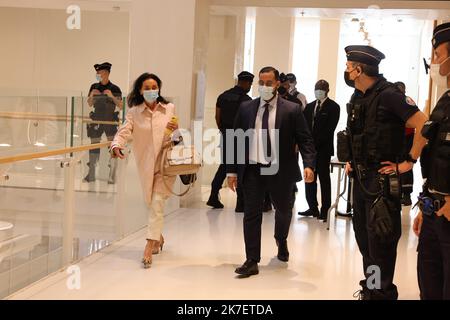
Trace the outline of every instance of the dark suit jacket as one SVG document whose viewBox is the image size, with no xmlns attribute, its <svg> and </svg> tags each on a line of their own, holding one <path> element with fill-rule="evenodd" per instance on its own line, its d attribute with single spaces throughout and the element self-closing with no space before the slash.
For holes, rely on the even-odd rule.
<svg viewBox="0 0 450 320">
<path fill-rule="evenodd" d="M 299 105 L 278 97 L 275 124 L 275 129 L 279 129 L 279 148 L 277 157 L 279 165 L 278 171 L 274 176 L 274 181 L 281 184 L 298 182 L 302 180 L 302 176 L 299 167 L 295 150 L 295 146 L 298 145 L 303 159 L 304 167 L 309 167 L 315 170 L 315 160 L 316 154 L 312 138 Z M 234 129 L 241 129 L 245 131 L 249 129 L 254 129 L 258 110 L 260 105 L 260 98 L 250 101 L 246 101 L 241 104 L 235 119 Z M 245 147 L 245 164 L 227 164 L 227 173 L 237 173 L 241 183 L 246 169 L 249 163 L 249 142 Z"/>
<path fill-rule="evenodd" d="M 312 123 L 314 116 L 314 112 L 317 100 L 310 103 L 305 107 L 304 114 L 309 129 L 312 133 L 315 147 L 317 152 L 331 157 L 334 153 L 334 133 L 338 123 L 340 115 L 340 108 L 337 103 L 329 98 L 327 98 L 322 105 L 315 123 L 314 128 L 312 128 Z"/>
</svg>

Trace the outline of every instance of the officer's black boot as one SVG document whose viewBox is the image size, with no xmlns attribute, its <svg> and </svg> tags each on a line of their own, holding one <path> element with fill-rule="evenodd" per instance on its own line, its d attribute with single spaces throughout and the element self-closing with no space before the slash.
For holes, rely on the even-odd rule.
<svg viewBox="0 0 450 320">
<path fill-rule="evenodd" d="M 89 171 L 88 173 L 84 179 L 85 182 L 91 182 L 95 181 L 95 168 L 97 163 L 99 159 L 100 154 L 98 153 L 91 153 L 90 151 L 89 156 L 89 161 L 87 164 L 89 167 Z"/>
<path fill-rule="evenodd" d="M 371 291 L 367 288 L 366 281 L 367 280 L 361 280 L 359 283 L 362 288 L 354 293 L 353 296 L 353 297 L 358 299 L 359 300 L 371 300 Z"/>
<path fill-rule="evenodd" d="M 206 204 L 214 209 L 220 209 L 224 208 L 224 205 L 220 202 L 218 194 L 212 192 Z"/>
<path fill-rule="evenodd" d="M 109 161 L 110 172 L 109 175 L 108 184 L 115 184 L 116 174 L 118 162 L 116 161 L 119 159 L 115 158 L 111 158 Z"/>
</svg>

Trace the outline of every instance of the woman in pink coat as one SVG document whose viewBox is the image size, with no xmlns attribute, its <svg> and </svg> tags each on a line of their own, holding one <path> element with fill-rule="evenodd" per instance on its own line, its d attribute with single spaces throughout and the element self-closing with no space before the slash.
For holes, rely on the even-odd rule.
<svg viewBox="0 0 450 320">
<path fill-rule="evenodd" d="M 128 98 L 129 109 L 127 113 L 125 123 L 120 127 L 111 144 L 111 151 L 112 157 L 124 158 L 122 150 L 132 137 L 132 146 L 146 203 L 149 209 L 148 220 L 147 241 L 142 262 L 145 268 L 150 268 L 152 261 L 152 254 L 157 254 L 163 247 L 164 240 L 162 233 L 165 202 L 171 194 L 164 185 L 160 169 L 163 142 L 170 140 L 169 136 L 165 134 L 166 129 L 173 131 L 178 129 L 178 125 L 170 121 L 175 114 L 175 106 L 167 101 L 160 95 L 162 82 L 155 74 L 144 73 L 135 81 L 133 89 Z M 173 186 L 175 178 L 170 178 L 168 182 L 169 188 Z"/>
</svg>

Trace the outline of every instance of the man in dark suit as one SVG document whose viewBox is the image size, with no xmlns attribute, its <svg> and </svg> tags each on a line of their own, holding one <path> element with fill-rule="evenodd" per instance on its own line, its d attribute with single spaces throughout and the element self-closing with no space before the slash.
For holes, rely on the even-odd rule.
<svg viewBox="0 0 450 320">
<path fill-rule="evenodd" d="M 329 86 L 328 82 L 324 80 L 319 80 L 315 86 L 315 92 L 316 100 L 306 105 L 304 112 L 308 127 L 312 133 L 317 154 L 316 163 L 316 172 L 314 182 L 309 184 L 305 184 L 305 191 L 309 209 L 304 212 L 299 212 L 299 215 L 306 216 L 313 216 L 326 222 L 327 217 L 327 213 L 331 205 L 331 191 L 330 168 L 330 162 L 331 158 L 334 153 L 334 133 L 339 120 L 340 112 L 340 107 L 336 102 L 328 98 Z M 321 211 L 318 210 L 317 193 L 317 176 L 319 177 L 321 188 Z"/>
<path fill-rule="evenodd" d="M 244 276 L 251 276 L 259 273 L 258 267 L 261 257 L 261 228 L 264 197 L 265 191 L 269 192 L 275 208 L 275 237 L 278 248 L 277 259 L 287 262 L 289 258 L 287 239 L 292 216 L 291 197 L 294 184 L 302 179 L 295 152 L 295 146 L 298 145 L 303 158 L 305 170 L 305 181 L 310 182 L 314 180 L 315 152 L 312 138 L 301 110 L 297 104 L 290 102 L 279 97 L 277 90 L 280 85 L 279 73 L 274 67 L 264 67 L 259 74 L 259 88 L 260 98 L 242 103 L 238 111 L 235 121 L 234 130 L 229 130 L 226 134 L 232 134 L 236 137 L 237 157 L 243 157 L 237 160 L 232 156 L 227 157 L 227 168 L 228 186 L 234 191 L 237 185 L 238 177 L 242 184 L 245 199 L 244 212 L 244 233 L 246 252 L 246 262 L 234 272 Z M 232 137 L 228 141 L 235 141 Z"/>
</svg>

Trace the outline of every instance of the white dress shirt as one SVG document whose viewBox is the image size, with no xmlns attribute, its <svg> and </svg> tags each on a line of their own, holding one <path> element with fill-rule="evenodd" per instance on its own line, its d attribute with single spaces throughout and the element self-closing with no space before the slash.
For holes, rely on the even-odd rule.
<svg viewBox="0 0 450 320">
<path fill-rule="evenodd" d="M 267 102 L 265 100 L 261 99 L 260 105 L 257 112 L 255 124 L 255 129 L 256 139 L 252 139 L 249 152 L 249 159 L 250 163 L 255 162 L 253 163 L 269 164 L 271 159 L 266 159 L 264 152 L 263 138 L 262 131 L 262 122 L 263 116 Z M 275 136 L 274 132 L 277 106 L 278 94 L 269 103 L 269 118 L 268 120 L 269 132 L 271 143 L 271 155 L 274 156 L 274 152 L 276 149 L 274 145 L 275 141 Z"/>
<path fill-rule="evenodd" d="M 262 120 L 265 109 L 266 102 L 262 98 L 257 113 L 255 123 L 255 132 L 256 138 L 251 139 L 250 143 L 249 158 L 249 163 L 259 163 L 263 164 L 276 163 L 276 158 L 272 161 L 266 159 L 264 153 L 264 149 L 262 131 Z M 276 113 L 277 109 L 278 93 L 269 103 L 269 120 L 268 118 L 269 133 L 271 141 L 271 152 L 272 158 L 276 157 L 275 150 L 277 150 L 276 146 L 275 127 Z M 235 173 L 228 173 L 226 177 L 235 177 L 238 175 Z"/>
</svg>

